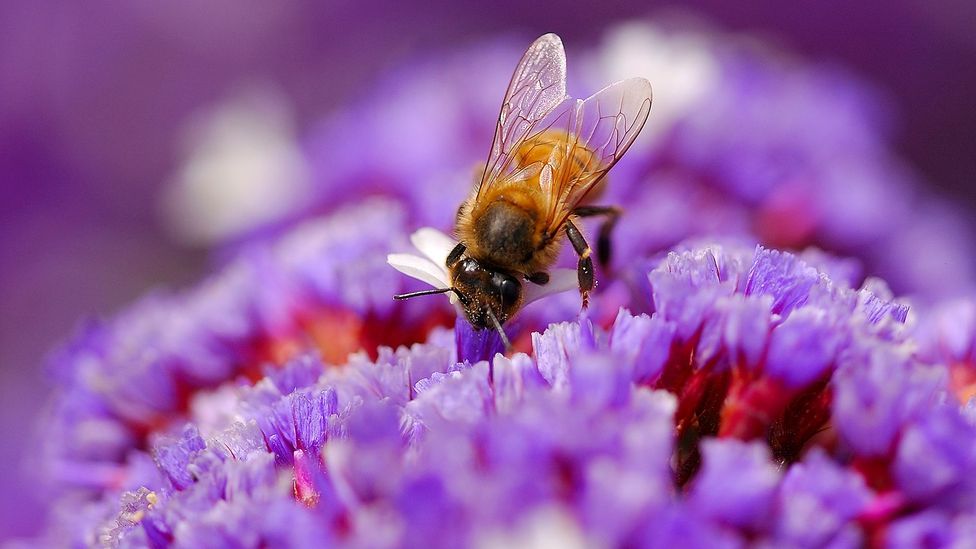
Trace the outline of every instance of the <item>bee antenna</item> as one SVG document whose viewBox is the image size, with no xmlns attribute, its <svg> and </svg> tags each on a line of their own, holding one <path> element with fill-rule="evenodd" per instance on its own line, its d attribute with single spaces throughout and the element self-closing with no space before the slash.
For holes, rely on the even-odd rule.
<svg viewBox="0 0 976 549">
<path fill-rule="evenodd" d="M 498 320 L 493 313 L 490 308 L 486 308 L 487 315 L 492 322 L 496 330 L 499 334 L 505 346 L 506 352 L 510 351 L 512 346 L 510 341 L 507 335 L 502 328 L 501 324 Z"/>
<path fill-rule="evenodd" d="M 428 295 L 442 294 L 451 291 L 457 292 L 456 288 L 444 288 L 428 290 L 419 291 L 408 293 L 395 295 L 394 298 L 396 300 L 404 300 L 416 297 Z"/>
</svg>

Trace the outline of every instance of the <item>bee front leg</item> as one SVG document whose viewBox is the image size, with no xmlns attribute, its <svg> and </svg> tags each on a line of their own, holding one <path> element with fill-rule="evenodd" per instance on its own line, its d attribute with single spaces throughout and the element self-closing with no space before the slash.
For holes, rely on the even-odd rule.
<svg viewBox="0 0 976 549">
<path fill-rule="evenodd" d="M 462 243 L 458 243 L 452 250 L 449 254 L 445 262 L 446 266 L 449 268 L 453 267 L 461 258 L 466 250 L 466 246 Z"/>
<path fill-rule="evenodd" d="M 606 218 L 599 230 L 597 245 L 597 255 L 599 263 L 604 267 L 609 265 L 612 250 L 611 245 L 611 234 L 622 212 L 621 208 L 614 206 L 582 206 L 575 208 L 572 212 L 573 214 L 580 217 L 605 216 Z"/>
<path fill-rule="evenodd" d="M 593 265 L 591 257 L 592 252 L 581 232 L 571 220 L 567 220 L 566 225 L 566 233 L 575 251 L 580 257 L 578 263 L 578 277 L 579 287 L 582 299 L 582 306 L 584 310 L 588 307 L 589 293 L 594 285 L 594 274 Z"/>
</svg>

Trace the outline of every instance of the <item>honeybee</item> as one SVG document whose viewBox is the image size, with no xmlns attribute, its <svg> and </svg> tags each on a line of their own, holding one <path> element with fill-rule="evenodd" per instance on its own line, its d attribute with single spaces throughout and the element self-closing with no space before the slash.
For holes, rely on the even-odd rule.
<svg viewBox="0 0 976 549">
<path fill-rule="evenodd" d="M 451 287 L 397 295 L 396 300 L 453 291 L 468 321 L 477 329 L 494 328 L 508 344 L 502 327 L 523 305 L 523 281 L 543 286 L 566 238 L 578 254 L 577 277 L 584 310 L 595 282 L 591 249 L 576 223 L 578 217 L 605 216 L 598 238 L 597 258 L 606 265 L 610 254 L 610 233 L 621 211 L 618 207 L 586 204 L 607 174 L 635 140 L 647 118 L 653 97 L 650 83 L 642 77 L 616 82 L 583 101 L 566 95 L 566 61 L 562 42 L 556 34 L 546 34 L 532 43 L 517 65 L 504 97 L 487 163 L 479 180 L 457 211 L 455 231 L 458 242 L 445 260 Z"/>
</svg>

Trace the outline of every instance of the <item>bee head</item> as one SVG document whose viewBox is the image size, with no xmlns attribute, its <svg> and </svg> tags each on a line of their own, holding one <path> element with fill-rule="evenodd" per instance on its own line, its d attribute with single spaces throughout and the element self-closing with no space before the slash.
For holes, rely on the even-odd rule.
<svg viewBox="0 0 976 549">
<path fill-rule="evenodd" d="M 507 273 L 486 267 L 473 258 L 464 258 L 454 265 L 452 276 L 454 288 L 469 322 L 477 329 L 497 329 L 515 314 L 522 302 L 522 285 L 517 278 Z"/>
</svg>

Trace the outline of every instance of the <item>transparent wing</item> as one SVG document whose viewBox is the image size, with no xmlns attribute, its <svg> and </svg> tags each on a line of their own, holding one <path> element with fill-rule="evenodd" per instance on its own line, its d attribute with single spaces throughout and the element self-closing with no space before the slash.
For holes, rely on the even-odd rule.
<svg viewBox="0 0 976 549">
<path fill-rule="evenodd" d="M 557 149 L 562 167 L 551 164 L 549 169 L 543 168 L 547 176 L 539 178 L 546 196 L 551 197 L 548 210 L 547 225 L 552 231 L 558 230 L 573 210 L 604 177 L 629 148 L 641 131 L 648 116 L 652 101 L 651 84 L 645 78 L 632 78 L 612 84 L 585 100 L 576 100 L 574 105 L 560 114 L 548 128 L 566 127 L 565 144 Z M 574 159 L 579 165 L 567 164 L 566 159 Z"/>
<path fill-rule="evenodd" d="M 526 51 L 515 70 L 504 97 L 489 156 L 478 190 L 478 195 L 491 183 L 512 169 L 512 155 L 527 137 L 533 133 L 540 121 L 546 118 L 555 108 L 566 100 L 566 62 L 564 49 L 560 37 L 550 33 L 538 38 Z"/>
</svg>

